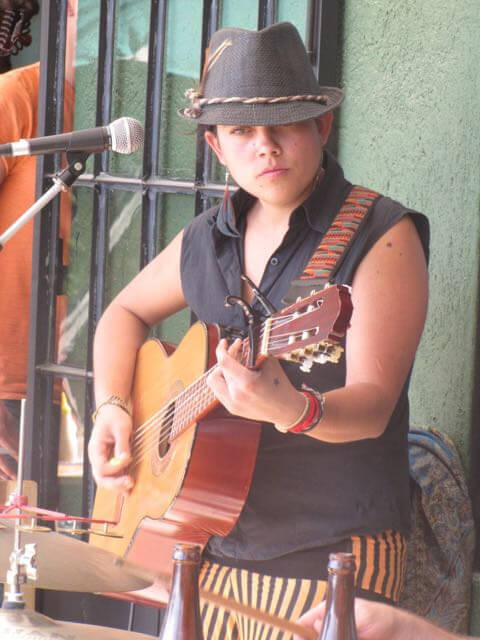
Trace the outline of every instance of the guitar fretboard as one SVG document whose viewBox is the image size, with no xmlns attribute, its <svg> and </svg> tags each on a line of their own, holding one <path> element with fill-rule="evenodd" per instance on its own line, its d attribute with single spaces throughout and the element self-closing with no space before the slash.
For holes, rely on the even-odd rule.
<svg viewBox="0 0 480 640">
<path fill-rule="evenodd" d="M 206 383 L 206 380 L 211 370 L 209 370 L 183 391 L 172 401 L 173 419 L 169 440 L 172 441 L 203 416 L 216 406 L 218 402 L 213 393 Z"/>
</svg>

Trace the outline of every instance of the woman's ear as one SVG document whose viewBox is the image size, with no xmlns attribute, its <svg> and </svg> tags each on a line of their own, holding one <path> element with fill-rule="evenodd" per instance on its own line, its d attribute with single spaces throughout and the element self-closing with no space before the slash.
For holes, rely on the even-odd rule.
<svg viewBox="0 0 480 640">
<path fill-rule="evenodd" d="M 332 111 L 331 111 L 324 114 L 316 119 L 317 126 L 323 147 L 326 145 L 331 132 L 334 116 Z"/>
<path fill-rule="evenodd" d="M 204 134 L 204 138 L 209 146 L 214 152 L 218 159 L 220 163 L 224 165 L 226 164 L 223 155 L 219 140 L 216 133 L 211 130 L 207 130 Z"/>
</svg>

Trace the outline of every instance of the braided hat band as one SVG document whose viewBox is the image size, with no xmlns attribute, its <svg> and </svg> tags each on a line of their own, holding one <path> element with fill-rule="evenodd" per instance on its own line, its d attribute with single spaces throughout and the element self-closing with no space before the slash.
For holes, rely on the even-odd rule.
<svg viewBox="0 0 480 640">
<path fill-rule="evenodd" d="M 323 95 L 315 95 L 311 94 L 294 96 L 272 97 L 263 97 L 243 98 L 239 97 L 221 98 L 214 98 L 210 99 L 198 97 L 198 92 L 189 88 L 184 96 L 192 100 L 192 107 L 188 107 L 183 110 L 183 114 L 186 118 L 197 119 L 203 112 L 202 107 L 220 104 L 247 104 L 245 105 L 262 104 L 268 105 L 292 102 L 299 102 L 303 101 L 312 102 L 317 102 L 325 106 L 328 104 L 328 98 Z"/>
<path fill-rule="evenodd" d="M 226 124 L 265 125 L 286 124 L 317 117 L 337 107 L 343 99 L 343 91 L 335 87 L 320 87 L 315 77 L 304 45 L 296 28 L 291 23 L 279 23 L 260 31 L 228 28 L 213 33 L 198 89 L 190 89 L 185 93 L 192 105 L 179 111 L 182 117 L 204 124 Z"/>
</svg>

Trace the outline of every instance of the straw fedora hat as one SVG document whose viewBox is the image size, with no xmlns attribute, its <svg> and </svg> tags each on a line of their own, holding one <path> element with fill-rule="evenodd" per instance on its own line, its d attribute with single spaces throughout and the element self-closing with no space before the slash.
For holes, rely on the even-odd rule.
<svg viewBox="0 0 480 640">
<path fill-rule="evenodd" d="M 259 31 L 254 31 L 236 28 L 224 28 L 213 34 L 206 55 L 206 59 L 199 88 L 187 90 L 186 96 L 191 100 L 191 106 L 180 110 L 180 115 L 197 123 L 210 125 L 219 124 L 270 125 L 287 124 L 317 117 L 337 107 L 343 99 L 343 91 L 335 87 L 323 87 L 319 85 L 314 75 L 305 47 L 297 30 L 291 23 L 276 24 Z"/>
</svg>

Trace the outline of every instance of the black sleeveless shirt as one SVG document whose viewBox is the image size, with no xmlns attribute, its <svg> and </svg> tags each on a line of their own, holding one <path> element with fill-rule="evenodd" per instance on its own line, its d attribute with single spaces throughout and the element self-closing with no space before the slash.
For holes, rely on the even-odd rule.
<svg viewBox="0 0 480 640">
<path fill-rule="evenodd" d="M 281 558 L 287 558 L 292 575 L 298 575 L 294 558 L 308 558 L 308 551 L 327 546 L 355 535 L 367 535 L 391 529 L 409 533 L 409 480 L 407 438 L 409 423 L 407 381 L 384 433 L 378 438 L 337 444 L 325 443 L 304 435 L 282 434 L 267 422 L 263 427 L 254 475 L 247 501 L 236 525 L 228 537 L 212 537 L 206 551 L 216 560 L 231 565 L 263 570 L 265 563 L 281 564 Z M 241 281 L 245 216 L 254 199 L 240 189 L 233 197 L 237 220 L 222 217 L 217 206 L 193 219 L 184 232 L 181 259 L 182 286 L 186 300 L 198 318 L 204 322 L 244 328 L 243 315 L 238 307 L 224 307 L 226 295 L 241 295 Z M 293 280 L 299 277 L 351 188 L 336 160 L 328 152 L 325 156 L 325 176 L 307 200 L 292 213 L 289 228 L 281 244 L 268 261 L 259 289 L 279 310 Z M 351 284 L 357 267 L 376 241 L 405 215 L 410 215 L 415 223 L 426 253 L 428 245 L 428 220 L 387 197 L 380 197 L 333 279 L 338 283 Z M 337 364 L 314 364 L 310 373 L 303 373 L 296 364 L 281 362 L 287 374 L 297 389 L 304 383 L 323 392 L 345 385 L 345 357 Z"/>
</svg>

